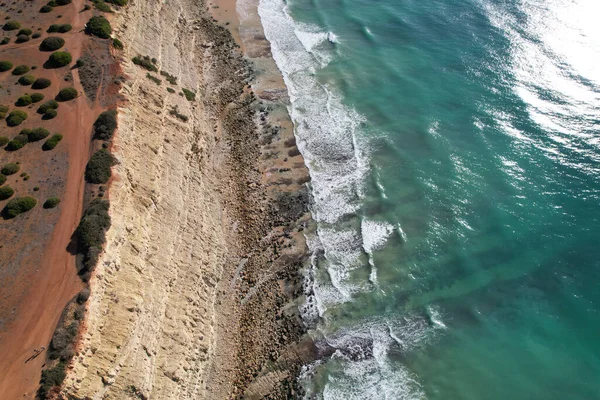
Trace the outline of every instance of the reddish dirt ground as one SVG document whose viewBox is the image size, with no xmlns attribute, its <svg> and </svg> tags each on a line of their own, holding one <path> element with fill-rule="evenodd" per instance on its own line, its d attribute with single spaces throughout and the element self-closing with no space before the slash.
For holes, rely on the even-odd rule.
<svg viewBox="0 0 600 400">
<path fill-rule="evenodd" d="M 19 161 L 21 169 L 17 174 L 9 176 L 6 183 L 15 189 L 15 196 L 31 195 L 39 201 L 34 209 L 11 220 L 0 219 L 0 355 L 0 400 L 33 398 L 39 385 L 40 371 L 46 360 L 46 352 L 26 363 L 36 348 L 47 347 L 65 306 L 84 286 L 76 273 L 75 257 L 66 250 L 81 215 L 85 188 L 83 176 L 90 151 L 90 135 L 93 122 L 102 109 L 97 100 L 93 105 L 83 94 L 77 71 L 65 67 L 57 69 L 42 68 L 50 53 L 38 50 L 39 42 L 50 35 L 63 37 L 66 42 L 65 47 L 76 61 L 90 40 L 82 31 L 84 25 L 91 16 L 91 11 L 82 12 L 84 0 L 75 0 L 70 5 L 57 7 L 50 13 L 44 14 L 37 12 L 46 1 L 36 1 L 0 5 L 0 17 L 3 21 L 7 15 L 20 22 L 23 27 L 41 33 L 41 37 L 22 44 L 13 43 L 17 31 L 2 32 L 11 38 L 11 43 L 0 47 L 0 60 L 9 60 L 15 65 L 25 64 L 38 67 L 28 73 L 37 77 L 51 78 L 52 84 L 48 89 L 36 90 L 17 84 L 18 77 L 11 75 L 10 71 L 1 73 L 0 104 L 16 109 L 13 102 L 24 93 L 40 92 L 45 95 L 44 101 L 52 99 L 60 88 L 74 86 L 81 94 L 76 100 L 60 103 L 57 118 L 44 122 L 36 111 L 40 103 L 28 107 L 18 107 L 29 114 L 28 119 L 18 127 L 8 128 L 4 121 L 0 121 L 0 136 L 14 137 L 21 129 L 40 127 L 63 134 L 64 138 L 53 151 L 41 151 L 43 141 L 31 143 L 14 153 L 0 148 L 0 164 Z M 66 34 L 47 34 L 46 29 L 51 23 L 70 23 L 74 28 Z M 42 208 L 43 201 L 50 196 L 57 196 L 62 200 L 57 208 L 49 210 Z M 31 177 L 27 182 L 19 174 L 26 171 Z M 63 79 L 70 71 L 73 76 L 71 83 Z M 7 201 L 0 201 L 1 209 Z"/>
</svg>

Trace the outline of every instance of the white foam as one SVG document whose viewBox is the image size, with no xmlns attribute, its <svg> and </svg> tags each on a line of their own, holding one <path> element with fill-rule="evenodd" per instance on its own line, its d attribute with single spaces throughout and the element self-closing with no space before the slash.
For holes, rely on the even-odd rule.
<svg viewBox="0 0 600 400">
<path fill-rule="evenodd" d="M 394 231 L 394 226 L 388 222 L 374 221 L 366 219 L 361 220 L 361 230 L 364 250 L 371 255 L 374 251 L 383 247 L 387 241 L 389 237 Z"/>
</svg>

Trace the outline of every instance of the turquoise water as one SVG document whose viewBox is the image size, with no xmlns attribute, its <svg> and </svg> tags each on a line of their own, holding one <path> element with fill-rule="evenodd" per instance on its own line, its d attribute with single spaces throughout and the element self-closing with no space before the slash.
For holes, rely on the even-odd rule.
<svg viewBox="0 0 600 400">
<path fill-rule="evenodd" d="M 311 170 L 312 211 L 319 229 L 309 240 L 314 253 L 312 270 L 307 273 L 307 303 L 302 312 L 326 357 L 306 367 L 303 379 L 309 398 L 340 399 L 600 399 L 600 220 L 600 43 L 599 4 L 591 0 L 350 0 L 260 0 L 259 12 L 275 58 L 288 87 L 299 146 Z"/>
</svg>

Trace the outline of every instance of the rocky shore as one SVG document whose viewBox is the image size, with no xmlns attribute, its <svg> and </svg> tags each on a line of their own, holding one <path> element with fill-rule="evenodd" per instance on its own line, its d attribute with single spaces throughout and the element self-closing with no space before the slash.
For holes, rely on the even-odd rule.
<svg viewBox="0 0 600 400">
<path fill-rule="evenodd" d="M 314 348 L 297 313 L 302 294 L 302 269 L 308 258 L 303 231 L 311 226 L 306 183 L 309 178 L 289 123 L 281 111 L 281 94 L 256 87 L 252 65 L 241 53 L 228 30 L 212 18 L 205 3 L 188 0 L 174 0 L 164 3 L 131 1 L 113 17 L 114 35 L 125 44 L 121 61 L 126 78 L 121 93 L 125 99 L 119 108 L 119 125 L 112 149 L 119 161 L 110 191 L 112 227 L 108 232 L 106 249 L 91 280 L 91 292 L 83 337 L 60 394 L 63 398 L 150 399 L 297 398 L 296 377 L 302 364 L 314 358 Z M 170 92 L 165 81 L 159 85 L 130 60 L 138 54 L 156 59 L 157 68 L 175 78 L 176 84 Z M 181 87 L 196 93 L 194 102 L 179 94 Z"/>
</svg>

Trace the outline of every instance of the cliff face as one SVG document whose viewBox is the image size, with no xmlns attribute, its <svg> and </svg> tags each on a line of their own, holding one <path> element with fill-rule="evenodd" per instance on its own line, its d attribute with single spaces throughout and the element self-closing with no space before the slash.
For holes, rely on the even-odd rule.
<svg viewBox="0 0 600 400">
<path fill-rule="evenodd" d="M 243 394 L 250 398 L 291 398 L 298 392 L 294 381 L 302 362 L 310 361 L 314 350 L 309 340 L 302 339 L 304 333 L 295 302 L 302 293 L 299 271 L 306 259 L 306 246 L 302 232 L 309 222 L 305 184 L 309 179 L 281 99 L 263 87 L 254 88 L 264 97 L 258 100 L 246 84 L 251 75 L 249 64 L 243 60 L 228 31 L 210 18 L 205 4 L 189 0 L 155 2 L 132 0 L 114 19 L 115 36 L 125 44 L 122 56 L 125 80 L 117 134 L 113 143 L 113 152 L 119 160 L 110 192 L 112 226 L 108 233 L 105 251 L 92 279 L 86 329 L 61 393 L 63 397 L 102 399 L 146 398 L 159 399 L 222 399 Z M 135 55 L 150 56 L 159 71 L 177 78 L 177 86 L 167 82 L 173 78 L 148 72 L 130 61 Z M 181 89 L 195 91 L 195 101 L 187 100 Z"/>
<path fill-rule="evenodd" d="M 201 20 L 203 5 L 182 0 L 171 0 L 167 2 L 131 1 L 113 21 L 117 37 L 124 43 L 123 66 L 126 79 L 122 93 L 126 99 L 119 109 L 119 125 L 113 151 L 120 163 L 114 170 L 116 177 L 110 191 L 112 226 L 107 235 L 107 245 L 93 280 L 85 332 L 74 365 L 65 382 L 63 393 L 79 397 L 123 399 L 138 394 L 152 394 L 152 398 L 198 399 L 203 397 L 203 373 L 213 347 L 215 286 L 229 257 L 235 254 L 235 246 L 228 245 L 224 228 L 232 225 L 222 210 L 219 172 L 224 166 L 226 150 L 221 143 L 217 120 L 228 93 L 242 88 L 236 73 L 223 64 L 219 73 L 229 73 L 228 79 L 222 79 L 206 66 L 214 66 L 230 48 L 216 45 L 223 40 Z M 145 76 L 147 71 L 129 61 L 137 54 L 155 57 L 158 68 L 178 78 L 177 87 L 163 81 L 160 86 Z M 196 101 L 190 102 L 180 94 L 182 87 L 197 92 Z M 189 118 L 186 123 L 171 112 L 176 108 L 179 114 Z M 166 92 L 165 85 L 174 87 L 175 93 Z"/>
</svg>

